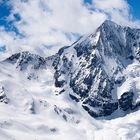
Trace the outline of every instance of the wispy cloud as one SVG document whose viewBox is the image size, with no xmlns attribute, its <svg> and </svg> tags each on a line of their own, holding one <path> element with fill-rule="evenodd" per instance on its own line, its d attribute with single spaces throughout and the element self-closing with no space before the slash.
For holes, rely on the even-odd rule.
<svg viewBox="0 0 140 140">
<path fill-rule="evenodd" d="M 130 7 L 126 0 L 112 0 L 114 1 L 110 0 L 93 0 L 92 3 L 92 5 L 96 10 L 101 12 L 109 16 L 108 17 L 108 18 L 117 23 L 122 25 L 134 27 L 140 27 L 140 21 L 138 20 L 133 20 L 133 17 L 130 12 Z"/>
<path fill-rule="evenodd" d="M 91 4 L 85 4 L 83 0 L 26 0 L 15 0 L 10 3 L 13 7 L 10 15 L 8 18 L 10 20 L 14 20 L 14 27 L 25 37 L 19 37 L 13 33 L 8 33 L 1 29 L 0 38 L 2 37 L 2 33 L 6 37 L 0 40 L 5 45 L 9 47 L 8 50 L 13 53 L 14 51 L 27 50 L 33 51 L 39 53 L 43 55 L 47 55 L 57 50 L 60 46 L 69 45 L 76 40 L 78 36 L 89 33 L 94 32 L 97 27 L 106 19 L 110 19 L 120 24 L 124 25 L 133 26 L 139 26 L 139 21 L 133 21 L 127 1 L 123 0 L 93 0 Z M 55 46 L 50 48 L 52 49 L 48 51 L 49 46 Z M 15 20 L 13 19 L 17 18 L 20 20 Z"/>
</svg>

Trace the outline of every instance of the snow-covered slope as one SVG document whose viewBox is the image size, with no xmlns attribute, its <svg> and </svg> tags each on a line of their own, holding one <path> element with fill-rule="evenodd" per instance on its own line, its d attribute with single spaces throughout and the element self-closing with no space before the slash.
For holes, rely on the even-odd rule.
<svg viewBox="0 0 140 140">
<path fill-rule="evenodd" d="M 76 42 L 71 46 L 62 49 L 58 52 L 54 66 L 55 70 L 55 85 L 64 89 L 72 88 L 73 92 L 69 92 L 71 98 L 81 103 L 83 107 L 91 116 L 96 117 L 106 116 L 110 115 L 114 112 L 119 110 L 121 112 L 127 113 L 127 111 L 134 110 L 139 107 L 139 102 L 137 102 L 139 97 L 139 83 L 140 79 L 139 75 L 140 51 L 140 29 L 132 29 L 128 27 L 122 27 L 110 21 L 105 21 L 97 30 L 96 32 L 87 36 L 82 37 Z M 124 86 L 129 82 L 130 80 L 131 86 Z M 130 66 L 132 70 L 130 75 Z M 125 90 L 120 90 L 125 87 Z"/>
<path fill-rule="evenodd" d="M 27 52 L 23 52 L 15 54 L 0 63 L 0 139 L 5 140 L 65 140 L 113 140 L 136 140 L 140 138 L 140 121 L 139 117 L 140 85 L 140 42 L 140 30 L 136 29 L 131 29 L 127 27 L 122 27 L 110 21 L 105 21 L 97 30 L 95 33 L 82 37 L 76 42 L 70 46 L 67 46 L 59 50 L 57 54 L 48 58 L 44 58 L 38 55 Z"/>
<path fill-rule="evenodd" d="M 26 76 L 23 73 L 23 71 L 15 70 L 15 66 L 11 64 L 0 64 L 0 78 L 1 76 L 0 84 L 1 88 L 0 93 L 5 96 L 0 96 L 0 113 L 1 111 L 0 120 L 0 139 L 5 140 L 26 140 L 58 140 L 62 139 L 71 140 L 108 140 L 135 140 L 140 137 L 139 132 L 139 128 L 140 122 L 139 115 L 140 111 L 133 113 L 127 115 L 127 116 L 115 119 L 110 120 L 106 120 L 102 119 L 96 120 L 88 115 L 88 114 L 81 106 L 81 104 L 77 103 L 69 98 L 68 94 L 59 94 L 61 89 L 55 87 L 54 84 L 53 71 L 50 67 L 44 70 L 44 73 L 38 73 L 38 76 L 40 76 L 39 80 L 35 79 L 28 80 Z"/>
</svg>

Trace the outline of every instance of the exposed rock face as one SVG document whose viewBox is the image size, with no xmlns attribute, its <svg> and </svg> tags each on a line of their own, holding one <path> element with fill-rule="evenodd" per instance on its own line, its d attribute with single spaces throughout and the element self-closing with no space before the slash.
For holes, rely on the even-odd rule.
<svg viewBox="0 0 140 140">
<path fill-rule="evenodd" d="M 126 80 L 133 78 L 140 77 L 140 74 L 132 72 L 131 76 L 125 73 L 128 66 L 136 62 L 139 68 L 140 54 L 140 29 L 132 29 L 128 27 L 122 27 L 110 21 L 105 21 L 96 31 L 95 33 L 82 37 L 76 42 L 70 46 L 66 46 L 60 49 L 56 55 L 46 58 L 27 52 L 18 53 L 13 55 L 4 61 L 17 65 L 15 66 L 22 71 L 27 69 L 30 65 L 31 70 L 45 69 L 47 65 L 48 67 L 52 66 L 55 70 L 54 75 L 55 83 L 54 83 L 56 87 L 62 88 L 63 94 L 69 94 L 70 97 L 77 102 L 80 102 L 82 106 L 91 116 L 96 117 L 106 116 L 111 114 L 118 109 L 125 111 L 135 109 L 140 105 L 140 103 L 136 103 L 134 96 L 136 91 L 132 90 L 119 93 L 122 96 L 118 97 L 118 89 L 123 85 Z M 31 73 L 27 76 L 29 80 L 34 77 L 36 80 L 36 74 Z M 71 92 L 67 89 L 72 89 L 73 92 Z"/>
<path fill-rule="evenodd" d="M 46 60 L 42 57 L 38 55 L 34 54 L 32 54 L 26 51 L 27 52 L 23 52 L 15 54 L 5 60 L 5 61 L 16 65 L 16 68 L 20 69 L 22 71 L 27 69 L 29 65 L 30 66 L 31 66 L 32 69 L 36 69 L 45 68 L 46 64 Z"/>
<path fill-rule="evenodd" d="M 26 75 L 27 79 L 31 80 L 35 80 L 38 79 L 38 75 L 37 72 L 41 70 L 46 69 L 47 65 L 47 64 L 49 61 L 49 60 L 47 61 L 47 59 L 40 56 L 36 54 L 31 54 L 30 52 L 27 51 L 23 52 L 14 54 L 10 57 L 3 61 L 2 63 L 9 63 L 15 66 L 15 68 L 22 72 Z"/>
<path fill-rule="evenodd" d="M 140 39 L 140 29 L 132 29 L 128 27 L 122 27 L 110 21 L 105 21 L 97 30 L 95 33 L 88 36 L 83 36 L 76 42 L 71 46 L 62 48 L 56 55 L 57 56 L 54 61 L 53 65 L 56 70 L 55 75 L 55 85 L 58 87 L 65 87 L 65 88 L 69 87 L 73 90 L 73 94 L 70 94 L 70 97 L 77 102 L 81 102 L 84 109 L 88 111 L 91 116 L 95 117 L 106 116 L 111 114 L 120 107 L 121 109 L 125 111 L 132 108 L 133 94 L 132 92 L 125 93 L 122 95 L 120 100 L 118 100 L 116 91 L 114 89 L 118 86 L 122 84 L 127 79 L 123 74 L 123 72 L 129 64 L 133 63 L 133 61 L 139 61 L 140 55 L 139 57 L 140 51 L 140 42 L 137 41 Z"/>
<path fill-rule="evenodd" d="M 69 108 L 62 109 L 58 107 L 55 105 L 54 108 L 55 113 L 65 120 L 66 121 L 78 124 L 79 122 L 80 121 L 76 118 L 75 117 L 75 112 Z"/>
<path fill-rule="evenodd" d="M 0 102 L 2 102 L 6 104 L 7 104 L 9 100 L 8 99 L 5 93 L 4 87 L 2 86 L 0 86 Z"/>
<path fill-rule="evenodd" d="M 123 94 L 119 100 L 119 104 L 121 109 L 124 111 L 132 109 L 133 105 L 133 99 L 134 93 L 132 92 L 127 92 L 123 93 Z"/>
</svg>

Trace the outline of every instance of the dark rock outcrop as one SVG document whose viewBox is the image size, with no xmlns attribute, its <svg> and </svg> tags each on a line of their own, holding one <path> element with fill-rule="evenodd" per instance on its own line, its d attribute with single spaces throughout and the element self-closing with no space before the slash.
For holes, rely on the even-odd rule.
<svg viewBox="0 0 140 140">
<path fill-rule="evenodd" d="M 45 58 L 42 57 L 38 55 L 29 53 L 28 51 L 25 52 L 17 53 L 8 58 L 3 62 L 6 62 L 11 63 L 16 65 L 16 68 L 18 68 L 22 71 L 27 69 L 28 66 L 31 66 L 32 69 L 38 69 L 45 68 L 46 66 L 46 62 Z"/>
<path fill-rule="evenodd" d="M 127 66 L 129 64 L 133 63 L 134 60 L 138 60 L 140 47 L 137 43 L 134 47 L 132 44 L 138 39 L 140 39 L 140 29 L 132 29 L 128 27 L 122 27 L 110 21 L 105 21 L 97 30 L 95 33 L 88 36 L 81 37 L 80 39 L 71 46 L 62 48 L 57 54 L 53 64 L 55 71 L 55 85 L 58 87 L 69 87 L 73 90 L 73 94 L 69 94 L 71 98 L 77 102 L 81 102 L 83 107 L 91 116 L 96 117 L 111 115 L 115 110 L 120 109 L 124 111 L 132 108 L 133 97 L 132 93 L 124 93 L 121 98 L 122 99 L 117 99 L 117 93 L 113 89 L 117 86 L 121 84 L 125 81 L 125 76 L 121 73 Z"/>
<path fill-rule="evenodd" d="M 2 102 L 6 104 L 8 104 L 9 100 L 6 95 L 5 92 L 5 90 L 3 86 L 1 86 L 0 89 L 0 102 Z"/>
</svg>

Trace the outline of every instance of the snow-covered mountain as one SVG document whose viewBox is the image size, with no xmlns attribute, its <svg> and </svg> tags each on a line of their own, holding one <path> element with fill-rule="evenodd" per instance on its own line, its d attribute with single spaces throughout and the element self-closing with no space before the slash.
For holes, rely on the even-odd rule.
<svg viewBox="0 0 140 140">
<path fill-rule="evenodd" d="M 67 94 L 69 92 L 71 98 L 78 102 L 80 102 L 85 110 L 93 117 L 98 117 L 110 115 L 114 112 L 118 110 L 128 111 L 137 109 L 140 105 L 139 100 L 139 91 L 140 87 L 139 83 L 140 69 L 140 29 L 132 29 L 128 27 L 122 27 L 110 21 L 105 21 L 97 30 L 96 32 L 87 36 L 83 36 L 76 42 L 71 46 L 63 48 L 58 52 L 56 60 L 57 64 L 54 64 L 55 72 L 55 83 L 56 87 L 60 87 L 66 89 L 72 88 L 72 93 L 66 90 Z M 129 82 L 129 87 L 124 85 Z"/>
<path fill-rule="evenodd" d="M 46 58 L 40 56 L 29 52 L 22 52 L 14 54 L 0 63 L 0 114 L 0 139 L 5 140 L 58 140 L 62 139 L 71 140 L 113 140 L 136 140 L 140 138 L 139 129 L 140 121 L 139 117 L 140 95 L 140 30 L 127 27 L 123 27 L 107 20 L 92 34 L 83 36 L 77 41 L 70 46 L 66 46 L 60 49 L 57 54 Z"/>
</svg>

